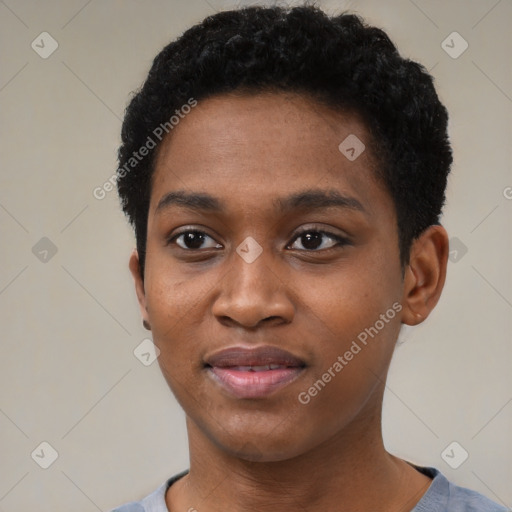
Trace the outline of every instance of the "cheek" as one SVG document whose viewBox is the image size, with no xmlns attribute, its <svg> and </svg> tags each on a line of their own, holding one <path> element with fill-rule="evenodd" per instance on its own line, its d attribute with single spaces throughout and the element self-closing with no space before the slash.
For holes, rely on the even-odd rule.
<svg viewBox="0 0 512 512">
<path fill-rule="evenodd" d="M 309 307 L 316 316 L 321 320 L 332 334 L 339 335 L 341 339 L 355 338 L 361 331 L 371 326 L 397 302 L 401 299 L 401 274 L 399 266 L 391 258 L 383 258 L 377 253 L 362 256 L 323 277 L 316 276 L 304 283 L 302 301 L 306 311 Z M 385 331 L 397 331 L 396 310 L 391 310 Z M 393 264 L 388 264 L 387 261 L 393 261 Z"/>
<path fill-rule="evenodd" d="M 389 265 L 384 258 L 379 258 L 378 254 L 371 258 L 360 258 L 353 264 L 324 278 L 310 280 L 305 287 L 307 293 L 303 294 L 304 316 L 310 317 L 306 324 L 310 335 L 317 334 L 316 339 L 317 347 L 322 347 L 315 351 L 317 359 L 314 369 L 314 380 L 329 380 L 325 387 L 330 389 L 319 402 L 341 402 L 346 401 L 361 402 L 363 396 L 371 391 L 377 380 L 384 377 L 391 358 L 400 328 L 400 312 L 402 307 L 400 303 L 400 272 L 399 265 Z"/>
<path fill-rule="evenodd" d="M 398 301 L 392 302 L 392 297 L 369 292 L 363 287 L 349 286 L 349 282 L 345 279 L 343 290 L 331 282 L 329 288 L 323 287 L 323 293 L 318 293 L 315 310 L 307 323 L 311 332 L 322 333 L 316 339 L 317 346 L 315 362 L 296 399 L 304 409 L 302 416 L 303 425 L 315 423 L 314 439 L 327 438 L 348 424 L 363 411 L 379 410 L 382 389 L 400 326 L 398 311 L 401 307 Z"/>
<path fill-rule="evenodd" d="M 145 282 L 146 304 L 150 320 L 152 335 L 155 344 L 160 350 L 159 361 L 163 370 L 172 366 L 182 358 L 189 340 L 183 338 L 190 332 L 187 328 L 188 316 L 194 313 L 194 309 L 197 308 L 197 300 L 194 288 L 188 285 L 184 280 L 179 278 L 169 267 L 150 260 L 147 265 L 147 272 Z"/>
<path fill-rule="evenodd" d="M 202 304 L 201 298 L 205 296 L 208 285 L 207 276 L 195 277 L 184 273 L 180 265 L 170 261 L 170 258 L 161 252 L 154 251 L 148 254 L 146 265 L 147 270 L 145 288 L 147 308 L 151 318 L 152 329 L 154 334 L 164 332 L 171 334 L 177 331 L 181 331 L 188 322 L 188 316 L 196 311 Z"/>
<path fill-rule="evenodd" d="M 164 377 L 180 402 L 186 399 L 187 390 L 192 384 L 192 379 L 202 367 L 201 355 L 205 341 L 214 335 L 212 328 L 212 319 L 209 313 L 208 297 L 220 276 L 213 272 L 197 273 L 196 275 L 186 274 L 176 265 L 170 266 L 165 258 L 154 258 L 147 267 L 146 299 L 153 339 L 160 352 L 158 361 Z"/>
</svg>

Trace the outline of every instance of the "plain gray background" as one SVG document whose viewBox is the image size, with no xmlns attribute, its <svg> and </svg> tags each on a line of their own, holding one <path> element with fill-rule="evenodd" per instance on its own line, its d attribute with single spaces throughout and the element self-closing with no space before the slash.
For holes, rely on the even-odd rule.
<svg viewBox="0 0 512 512">
<path fill-rule="evenodd" d="M 159 371 L 157 362 L 145 367 L 133 352 L 148 335 L 141 323 L 127 263 L 135 240 L 119 209 L 115 190 L 99 201 L 93 195 L 94 188 L 102 185 L 115 171 L 121 119 L 131 91 L 141 84 L 157 51 L 207 14 L 237 5 L 219 0 L 156 1 L 116 0 L 6 0 L 0 2 L 1 50 L 0 100 L 1 114 L 0 228 L 2 264 L 0 270 L 1 349 L 0 370 L 0 512 L 42 510 L 105 511 L 123 502 L 144 497 L 168 477 L 189 466 L 184 418 Z M 511 384 L 512 272 L 510 267 L 512 198 L 512 105 L 511 36 L 512 4 L 511 0 L 451 1 L 317 1 L 331 15 L 349 8 L 387 31 L 404 55 L 419 61 L 435 76 L 437 88 L 450 113 L 450 131 L 455 157 L 444 221 L 452 239 L 452 253 L 445 293 L 431 318 L 418 328 L 406 330 L 400 339 L 391 368 L 384 408 L 384 435 L 388 450 L 413 462 L 438 467 L 454 482 L 480 491 L 495 500 L 512 507 L 512 388 Z M 451 464 L 462 459 L 464 449 L 470 456 L 454 470 L 441 455 L 448 452 Z M 57 51 L 42 59 L 52 44 L 45 31 L 58 43 Z M 52 462 L 52 448 L 40 443 L 47 442 L 59 456 L 46 470 L 39 466 Z M 468 48 L 454 59 L 467 41 Z"/>
</svg>

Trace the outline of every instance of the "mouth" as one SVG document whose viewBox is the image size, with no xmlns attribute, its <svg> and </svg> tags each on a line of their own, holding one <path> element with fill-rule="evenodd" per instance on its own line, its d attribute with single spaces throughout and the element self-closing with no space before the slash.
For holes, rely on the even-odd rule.
<svg viewBox="0 0 512 512">
<path fill-rule="evenodd" d="M 295 381 L 304 370 L 306 366 L 304 361 L 291 353 L 276 347 L 268 346 L 261 346 L 256 348 L 233 347 L 217 352 L 206 358 L 205 368 L 212 379 L 231 395 L 237 398 L 248 399 L 264 398 Z"/>
</svg>

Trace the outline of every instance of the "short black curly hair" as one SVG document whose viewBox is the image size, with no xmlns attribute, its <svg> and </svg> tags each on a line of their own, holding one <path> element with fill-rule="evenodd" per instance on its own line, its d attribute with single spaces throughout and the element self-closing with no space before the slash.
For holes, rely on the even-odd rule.
<svg viewBox="0 0 512 512">
<path fill-rule="evenodd" d="M 368 25 L 357 15 L 344 13 L 331 17 L 314 5 L 304 5 L 297 7 L 251 7 L 221 12 L 206 18 L 163 49 L 155 58 L 146 81 L 127 106 L 122 129 L 122 142 L 118 154 L 117 186 L 123 210 L 134 227 L 142 274 L 144 270 L 149 203 L 155 156 L 160 144 L 158 139 L 145 158 L 134 160 L 134 156 L 154 135 L 155 128 L 168 124 L 171 116 L 192 98 L 198 101 L 214 95 L 236 91 L 245 91 L 251 94 L 272 91 L 295 92 L 317 100 L 333 108 L 351 111 L 361 116 L 372 139 L 371 153 L 379 164 L 377 173 L 386 185 L 396 207 L 401 264 L 407 264 L 412 241 L 431 225 L 438 224 L 445 198 L 446 183 L 452 160 L 452 153 L 447 134 L 448 113 L 436 94 L 431 75 L 418 63 L 402 58 L 384 31 Z"/>
</svg>

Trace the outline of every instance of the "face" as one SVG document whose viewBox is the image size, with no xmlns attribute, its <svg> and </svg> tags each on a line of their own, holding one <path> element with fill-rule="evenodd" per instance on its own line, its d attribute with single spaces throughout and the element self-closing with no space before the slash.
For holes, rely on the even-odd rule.
<svg viewBox="0 0 512 512">
<path fill-rule="evenodd" d="M 370 142 L 365 126 L 353 115 L 338 113 L 296 94 L 270 94 L 247 96 L 224 95 L 204 100 L 176 126 L 160 148 L 153 178 L 149 211 L 144 283 L 132 265 L 143 315 L 151 326 L 154 341 L 160 351 L 159 364 L 168 383 L 197 433 L 226 453 L 249 459 L 286 460 L 354 431 L 363 418 L 378 418 L 385 376 L 400 326 L 403 287 L 395 211 L 391 197 L 376 177 Z M 367 148 L 356 158 L 360 145 L 343 153 L 338 147 L 349 135 L 356 136 Z"/>
</svg>

